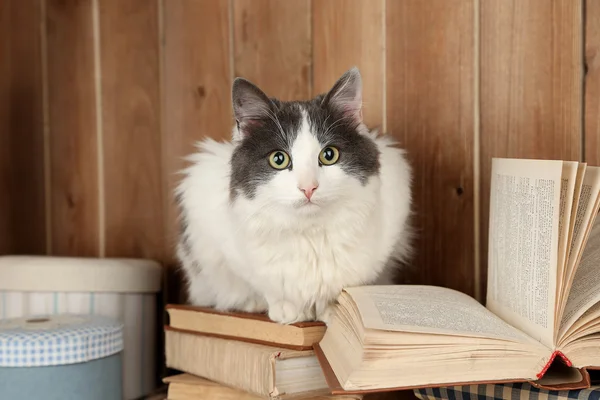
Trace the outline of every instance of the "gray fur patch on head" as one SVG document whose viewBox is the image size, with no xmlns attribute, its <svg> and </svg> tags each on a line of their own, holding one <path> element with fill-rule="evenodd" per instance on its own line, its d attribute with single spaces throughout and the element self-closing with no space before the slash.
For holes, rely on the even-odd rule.
<svg viewBox="0 0 600 400">
<path fill-rule="evenodd" d="M 259 185 L 268 181 L 276 174 L 281 172 L 271 167 L 267 160 L 270 153 L 276 150 L 283 150 L 290 154 L 292 146 L 296 138 L 301 125 L 302 115 L 299 102 L 281 102 L 275 99 L 270 99 L 269 117 L 264 119 L 259 123 L 249 124 L 244 127 L 245 131 L 241 141 L 234 151 L 231 160 L 230 194 L 233 199 L 240 193 L 249 198 L 253 198 Z"/>
<path fill-rule="evenodd" d="M 335 146 L 339 151 L 339 160 L 337 164 L 348 174 L 360 180 L 363 185 L 367 183 L 368 179 L 379 172 L 380 167 L 379 156 L 379 151 L 376 144 L 371 138 L 359 133 L 359 122 L 330 107 L 323 107 L 321 103 L 323 96 L 319 96 L 307 105 L 308 122 L 322 147 Z"/>
<path fill-rule="evenodd" d="M 359 180 L 363 185 L 367 183 L 368 179 L 379 172 L 379 150 L 372 139 L 360 133 L 362 122 L 362 82 L 358 69 L 354 68 L 345 73 L 335 84 L 328 93 L 319 95 L 308 101 L 294 101 L 286 102 L 267 97 L 260 89 L 248 81 L 240 78 L 236 79 L 232 88 L 233 106 L 239 135 L 238 142 L 231 159 L 230 195 L 233 200 L 240 194 L 251 199 L 256 195 L 257 188 L 282 171 L 271 168 L 268 162 L 268 155 L 275 150 L 282 150 L 291 155 L 291 149 L 300 129 L 303 111 L 306 113 L 309 125 L 322 147 L 331 146 L 337 147 L 340 153 L 338 165 L 349 175 Z M 288 168 L 293 168 L 293 160 Z"/>
</svg>

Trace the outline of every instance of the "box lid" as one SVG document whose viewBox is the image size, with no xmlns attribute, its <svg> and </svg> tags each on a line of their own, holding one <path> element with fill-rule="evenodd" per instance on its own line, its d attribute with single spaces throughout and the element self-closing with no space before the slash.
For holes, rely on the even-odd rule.
<svg viewBox="0 0 600 400">
<path fill-rule="evenodd" d="M 0 320 L 0 367 L 30 367 L 63 365 L 90 361 L 115 354 L 123 350 L 123 325 L 117 321 L 107 317 L 95 315 L 60 314 L 46 316 L 42 315 Z"/>
<path fill-rule="evenodd" d="M 40 292 L 47 291 L 70 292 L 121 292 L 125 293 L 144 292 L 160 292 L 162 271 L 161 265 L 156 261 L 144 259 L 124 258 L 61 257 L 47 256 L 29 256 L 11 255 L 9 256 L 0 256 L 0 290 L 15 291 L 29 291 Z"/>
</svg>

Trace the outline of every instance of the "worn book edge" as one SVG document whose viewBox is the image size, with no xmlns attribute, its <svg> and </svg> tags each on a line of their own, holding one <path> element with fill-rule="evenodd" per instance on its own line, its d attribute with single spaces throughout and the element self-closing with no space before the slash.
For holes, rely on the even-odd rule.
<svg viewBox="0 0 600 400">
<path fill-rule="evenodd" d="M 181 356 L 181 352 L 197 353 L 196 346 L 203 347 L 202 343 L 196 340 L 211 340 L 223 343 L 222 339 L 209 337 L 205 335 L 191 334 L 172 329 L 165 329 L 165 365 L 170 368 L 193 375 L 201 376 L 205 379 L 227 386 L 257 395 L 270 398 L 275 386 L 274 368 L 275 364 L 274 359 L 287 350 L 245 343 L 250 347 L 249 352 L 252 356 L 253 362 L 246 362 L 246 366 L 251 369 L 260 364 L 260 368 L 264 368 L 261 375 L 262 380 L 256 381 L 252 384 L 247 380 L 248 376 L 237 374 L 230 375 L 227 371 L 221 371 L 217 368 L 213 368 L 203 363 L 197 363 Z M 175 350 L 171 345 L 177 340 L 188 340 L 188 347 L 184 349 L 180 346 Z M 245 342 L 236 341 L 237 350 Z"/>
<path fill-rule="evenodd" d="M 171 331 L 195 335 L 235 341 L 267 346 L 271 347 L 280 348 L 298 351 L 313 351 L 313 346 L 309 345 L 305 346 L 295 345 L 291 345 L 283 342 L 263 341 L 263 340 L 247 338 L 239 336 L 232 336 L 216 334 L 212 333 L 189 330 L 186 329 L 176 328 L 165 324 L 164 329 L 166 331 Z"/>
<path fill-rule="evenodd" d="M 264 313 L 252 313 L 229 311 L 222 311 L 211 308 L 197 306 L 178 304 L 167 304 L 164 310 L 176 309 L 194 312 L 220 315 L 229 317 L 251 319 L 278 324 L 278 323 L 272 320 Z M 325 323 L 321 321 L 309 321 L 305 322 L 299 322 L 287 325 L 292 326 L 299 328 L 314 327 L 326 327 Z"/>
<path fill-rule="evenodd" d="M 448 387 L 453 386 L 460 386 L 488 384 L 519 383 L 528 383 L 538 388 L 548 390 L 569 390 L 586 389 L 591 386 L 590 376 L 587 370 L 596 368 L 577 368 L 583 377 L 580 382 L 551 385 L 544 385 L 535 380 L 525 379 L 517 379 L 478 381 L 451 382 L 440 384 L 435 384 L 395 387 L 360 390 L 345 390 L 340 383 L 318 343 L 313 348 L 324 374 L 327 383 L 332 394 L 336 395 L 349 394 L 356 394 L 377 393 L 419 389 Z M 555 351 L 540 373 L 537 374 L 537 378 L 541 379 L 548 370 L 557 356 L 559 356 L 567 366 L 571 367 L 572 363 L 561 351 Z"/>
<path fill-rule="evenodd" d="M 240 381 L 235 382 L 223 378 L 223 375 L 213 374 L 209 374 L 204 371 L 195 370 L 188 365 L 184 366 L 173 361 L 175 352 L 169 355 L 169 351 L 167 346 L 165 364 L 168 367 L 187 374 L 200 376 L 204 378 L 219 384 L 267 398 L 271 399 L 290 400 L 298 398 L 305 398 L 313 396 L 325 396 L 330 394 L 330 391 L 326 384 L 316 389 L 290 393 L 286 392 L 280 392 L 277 386 L 276 363 L 279 360 L 307 357 L 315 357 L 314 349 L 300 351 L 279 347 L 267 346 L 239 341 L 235 341 L 238 348 L 245 344 L 252 347 L 255 355 L 261 352 L 264 357 L 260 358 L 266 370 L 256 375 L 256 378 L 264 377 L 264 372 L 266 372 L 268 384 L 257 390 L 248 387 L 247 383 L 251 382 L 245 378 Z M 176 329 L 165 329 L 165 343 L 170 341 L 169 337 L 176 337 L 180 335 L 189 339 L 200 338 L 204 337 L 219 341 L 225 341 L 220 338 L 215 338 L 195 332 L 190 333 L 186 332 L 182 332 Z M 191 344 L 189 348 L 195 347 Z"/>
<path fill-rule="evenodd" d="M 239 392 L 240 390 L 205 378 L 186 373 L 180 373 L 162 378 L 162 382 L 168 385 L 172 384 L 191 387 L 198 386 L 207 388 L 211 387 L 220 389 L 224 388 L 233 392 Z M 363 399 L 363 394 L 352 394 L 341 396 L 342 397 L 329 394 L 316 394 L 314 397 L 310 396 L 306 398 L 303 394 L 301 398 L 308 400 L 332 400 L 336 399 L 345 400 L 359 400 Z M 262 397 L 248 393 L 249 395 L 254 396 L 258 399 Z"/>
</svg>

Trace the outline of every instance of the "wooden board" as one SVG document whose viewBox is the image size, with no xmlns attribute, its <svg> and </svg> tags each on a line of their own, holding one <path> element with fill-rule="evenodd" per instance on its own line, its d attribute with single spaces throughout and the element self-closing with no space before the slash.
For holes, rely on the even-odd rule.
<svg viewBox="0 0 600 400">
<path fill-rule="evenodd" d="M 600 3 L 596 0 L 586 0 L 585 21 L 585 68 L 586 72 L 585 83 L 585 103 L 584 107 L 585 111 L 585 160 L 591 165 L 600 166 Z"/>
<path fill-rule="evenodd" d="M 160 118 L 158 38 L 158 3 L 144 0 L 123 1 L 119 0 L 104 0 L 99 3 L 102 87 L 102 107 L 103 176 L 104 226 L 105 255 L 111 257 L 143 257 L 161 260 L 164 243 L 163 222 Z"/>
<path fill-rule="evenodd" d="M 11 26 L 9 22 L 12 18 L 11 11 L 11 2 L 5 1 L 0 4 L 0 59 L 7 61 L 0 63 L 0 130 L 3 132 L 9 132 L 11 122 L 10 109 L 10 98 L 9 94 L 12 80 L 10 78 L 10 55 L 12 51 Z M 0 254 L 12 253 L 13 246 L 11 216 L 12 200 L 11 195 L 0 196 Z M 12 134 L 6 134 L 0 135 L 0 191 L 4 193 L 10 193 L 11 179 L 10 141 Z"/>
<path fill-rule="evenodd" d="M 473 295 L 475 287 L 474 266 L 474 177 L 473 173 L 474 97 L 474 16 L 473 1 L 461 0 L 387 1 L 387 52 L 386 59 L 387 129 L 408 152 L 408 157 L 414 170 L 413 192 L 415 217 L 414 222 L 417 232 L 415 267 L 414 275 L 405 273 L 401 281 L 445 286 Z"/>
<path fill-rule="evenodd" d="M 94 68 L 94 53 L 92 0 L 67 1 L 57 0 L 47 0 L 47 17 L 46 24 L 47 46 L 47 74 L 50 147 L 51 209 L 51 253 L 55 255 L 94 256 L 99 254 L 98 199 L 98 170 Z"/>
<path fill-rule="evenodd" d="M 233 122 L 231 111 L 231 82 L 230 55 L 229 0 L 210 1 L 180 0 L 180 1 L 163 1 L 164 25 L 164 46 L 162 61 L 164 66 L 163 81 L 164 94 L 163 103 L 164 128 L 162 135 L 162 144 L 164 164 L 164 191 L 166 210 L 166 261 L 173 265 L 174 261 L 174 250 L 178 233 L 177 210 L 174 203 L 173 190 L 179 179 L 178 173 L 185 165 L 182 158 L 195 151 L 194 143 L 206 137 L 217 139 L 230 139 Z M 202 27 L 200 34 L 198 27 Z"/>
<path fill-rule="evenodd" d="M 297 100 L 307 98 L 310 94 L 311 49 L 310 0 L 283 1 L 277 0 L 233 0 L 234 40 L 234 74 L 245 78 L 256 84 L 270 96 L 277 97 L 281 100 Z"/>
<path fill-rule="evenodd" d="M 313 74 L 312 95 L 327 92 L 345 71 L 356 65 L 360 70 L 363 81 L 363 116 L 366 124 L 371 128 L 384 129 L 384 81 L 385 63 L 384 32 L 383 25 L 385 21 L 384 12 L 384 0 L 314 0 L 312 4 L 312 15 L 313 35 L 312 39 L 313 59 Z"/>
<path fill-rule="evenodd" d="M 44 165 L 43 110 L 40 24 L 41 13 L 40 2 L 32 0 L 3 0 L 0 5 L 0 193 L 0 254 L 14 253 L 43 254 L 46 249 Z"/>
<path fill-rule="evenodd" d="M 581 1 L 561 0 L 550 2 L 543 0 L 510 0 L 500 2 L 492 1 L 480 2 L 481 52 L 480 56 L 481 152 L 481 251 L 482 293 L 485 289 L 487 240 L 491 162 L 491 157 L 516 157 L 579 160 L 581 156 L 582 111 L 581 106 L 582 95 L 582 19 Z"/>
</svg>

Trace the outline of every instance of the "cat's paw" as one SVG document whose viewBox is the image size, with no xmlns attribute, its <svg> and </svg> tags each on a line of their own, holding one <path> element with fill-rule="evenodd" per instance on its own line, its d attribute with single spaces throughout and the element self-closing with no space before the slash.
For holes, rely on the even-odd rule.
<svg viewBox="0 0 600 400">
<path fill-rule="evenodd" d="M 268 317 L 273 321 L 283 324 L 291 324 L 296 322 L 305 321 L 309 319 L 305 312 L 292 303 L 285 300 L 281 300 L 269 304 Z"/>
<path fill-rule="evenodd" d="M 267 311 L 268 307 L 267 303 L 264 299 L 260 298 L 251 298 L 241 307 L 241 311 L 251 313 L 261 313 Z"/>
</svg>

